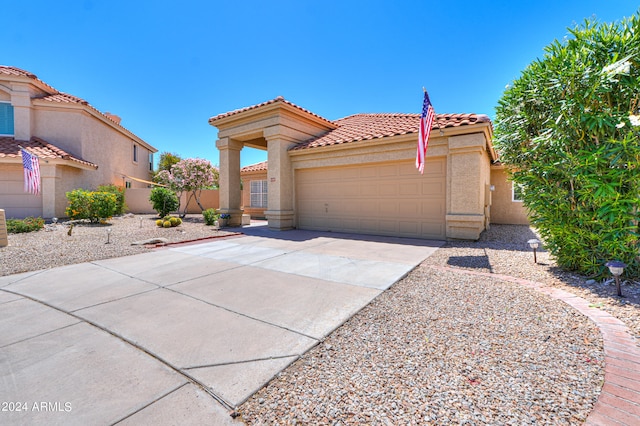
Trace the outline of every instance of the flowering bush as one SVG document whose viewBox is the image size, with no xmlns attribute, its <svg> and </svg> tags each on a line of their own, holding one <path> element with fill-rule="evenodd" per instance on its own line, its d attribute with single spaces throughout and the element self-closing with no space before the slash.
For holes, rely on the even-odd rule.
<svg viewBox="0 0 640 426">
<path fill-rule="evenodd" d="M 78 189 L 65 193 L 68 200 L 68 205 L 65 211 L 66 215 L 73 219 L 89 219 L 91 223 L 96 223 L 102 220 L 110 218 L 116 213 L 117 207 L 117 198 L 115 194 L 107 192 L 89 191 L 81 189 Z"/>
<path fill-rule="evenodd" d="M 172 166 L 170 171 L 162 170 L 156 174 L 155 178 L 156 182 L 163 184 L 177 193 L 179 198 L 183 192 L 189 193 L 183 212 L 181 216 L 185 217 L 187 207 L 193 197 L 203 211 L 205 210 L 200 201 L 201 189 L 210 188 L 218 185 L 218 181 L 219 173 L 218 169 L 207 160 L 195 158 L 181 160 Z"/>
<path fill-rule="evenodd" d="M 127 207 L 125 203 L 125 188 L 121 186 L 117 186 L 112 184 L 106 185 L 101 185 L 97 187 L 97 192 L 106 192 L 113 193 L 116 197 L 117 206 L 115 213 L 117 215 L 123 215 Z"/>
</svg>

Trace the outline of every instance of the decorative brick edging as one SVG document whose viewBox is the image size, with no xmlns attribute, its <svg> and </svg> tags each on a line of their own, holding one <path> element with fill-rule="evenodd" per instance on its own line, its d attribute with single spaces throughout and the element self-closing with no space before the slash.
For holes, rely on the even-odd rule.
<svg viewBox="0 0 640 426">
<path fill-rule="evenodd" d="M 528 287 L 562 301 L 568 304 L 593 321 L 598 327 L 602 335 L 605 357 L 605 375 L 604 384 L 595 406 L 586 420 L 585 425 L 593 426 L 612 425 L 640 425 L 640 349 L 637 345 L 636 339 L 632 336 L 628 328 L 624 323 L 603 310 L 589 306 L 589 302 L 569 292 L 539 283 L 505 275 L 481 272 L 449 267 L 429 266 L 434 269 L 494 278 Z"/>
</svg>

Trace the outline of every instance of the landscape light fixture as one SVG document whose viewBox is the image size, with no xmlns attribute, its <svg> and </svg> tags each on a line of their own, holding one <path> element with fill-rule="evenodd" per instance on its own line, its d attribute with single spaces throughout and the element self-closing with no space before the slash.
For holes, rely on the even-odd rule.
<svg viewBox="0 0 640 426">
<path fill-rule="evenodd" d="M 537 263 L 536 249 L 539 247 L 540 241 L 536 239 L 531 239 L 527 241 L 529 245 L 533 250 L 534 258 L 534 263 L 538 264 Z"/>
<path fill-rule="evenodd" d="M 624 269 L 627 265 L 622 262 L 617 260 L 613 260 L 606 263 L 606 265 L 615 279 L 617 291 L 617 295 L 620 297 L 624 297 L 621 292 L 620 277 L 623 273 Z"/>
<path fill-rule="evenodd" d="M 57 225 L 58 219 L 57 217 L 53 217 L 52 219 L 52 223 L 55 225 L 56 223 Z"/>
<path fill-rule="evenodd" d="M 110 242 L 110 238 L 111 228 L 107 228 L 106 231 L 107 235 L 107 239 L 106 244 L 109 244 Z"/>
</svg>

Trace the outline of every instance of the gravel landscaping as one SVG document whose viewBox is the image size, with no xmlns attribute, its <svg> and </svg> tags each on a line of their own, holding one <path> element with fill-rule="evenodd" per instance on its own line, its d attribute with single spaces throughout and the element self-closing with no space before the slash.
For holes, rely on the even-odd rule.
<svg viewBox="0 0 640 426">
<path fill-rule="evenodd" d="M 79 223 L 74 225 L 69 236 L 69 223 L 47 224 L 43 230 L 31 233 L 9 234 L 9 246 L 0 249 L 0 276 L 103 259 L 137 254 L 149 251 L 153 248 L 142 245 L 132 245 L 132 243 L 155 238 L 165 238 L 171 243 L 221 236 L 229 234 L 225 229 L 217 231 L 211 226 L 204 225 L 203 215 L 187 215 L 180 226 L 169 228 L 161 228 L 156 225 L 157 214 L 137 215 L 129 214 L 113 218 L 106 224 Z M 110 230 L 109 236 L 106 230 Z"/>
<path fill-rule="evenodd" d="M 476 242 L 449 242 L 398 283 L 381 295 L 237 409 L 248 424 L 378 424 L 382 425 L 413 424 L 582 424 L 596 402 L 604 379 L 602 339 L 596 325 L 566 304 L 526 288 L 492 277 L 481 277 L 468 272 L 476 271 L 513 276 L 568 290 L 625 322 L 635 336 L 640 338 L 640 285 L 628 281 L 622 286 L 626 299 L 615 297 L 615 285 L 596 282 L 559 270 L 545 250 L 539 250 L 537 265 L 525 241 L 535 236 L 528 226 L 494 225 Z M 204 225 L 200 215 L 188 216 L 180 227 L 156 228 L 154 215 L 129 215 L 111 220 L 109 225 L 76 225 L 69 237 L 67 225 L 58 224 L 33 234 L 9 234 L 9 247 L 0 248 L 1 275 L 144 252 L 152 249 L 130 243 L 163 236 L 173 243 L 227 234 Z M 112 230 L 107 244 L 107 227 Z"/>
</svg>

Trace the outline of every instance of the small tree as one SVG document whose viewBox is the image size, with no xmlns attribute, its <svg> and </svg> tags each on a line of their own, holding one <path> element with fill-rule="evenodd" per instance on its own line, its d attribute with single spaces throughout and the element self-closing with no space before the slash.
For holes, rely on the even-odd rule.
<svg viewBox="0 0 640 426">
<path fill-rule="evenodd" d="M 507 88 L 497 107 L 495 141 L 502 162 L 510 168 L 512 180 L 523 188 L 523 200 L 530 213 L 531 221 L 545 239 L 547 247 L 561 266 L 595 277 L 606 276 L 605 262 L 618 258 L 630 266 L 625 272 L 636 275 L 640 272 L 638 258 L 638 228 L 640 196 L 640 18 L 637 14 L 619 23 L 605 24 L 589 21 L 570 31 L 572 37 L 564 42 L 555 41 L 545 49 L 545 55 L 528 66 L 512 86 Z"/>
<path fill-rule="evenodd" d="M 170 213 L 179 209 L 179 200 L 175 192 L 167 188 L 160 187 L 152 188 L 149 199 L 152 203 L 153 209 L 158 212 L 159 216 L 164 217 Z"/>
<path fill-rule="evenodd" d="M 200 201 L 200 198 L 202 189 L 217 187 L 218 183 L 219 172 L 217 168 L 211 164 L 208 160 L 193 158 L 179 161 L 172 167 L 170 171 L 160 171 L 156 176 L 156 181 L 163 184 L 176 191 L 179 198 L 184 193 L 189 194 L 181 217 L 185 217 L 189 203 L 194 198 L 201 210 L 205 210 Z"/>
<path fill-rule="evenodd" d="M 170 171 L 173 166 L 183 159 L 178 154 L 167 152 L 162 152 L 159 159 L 157 172 L 164 171 L 162 170 Z"/>
</svg>

